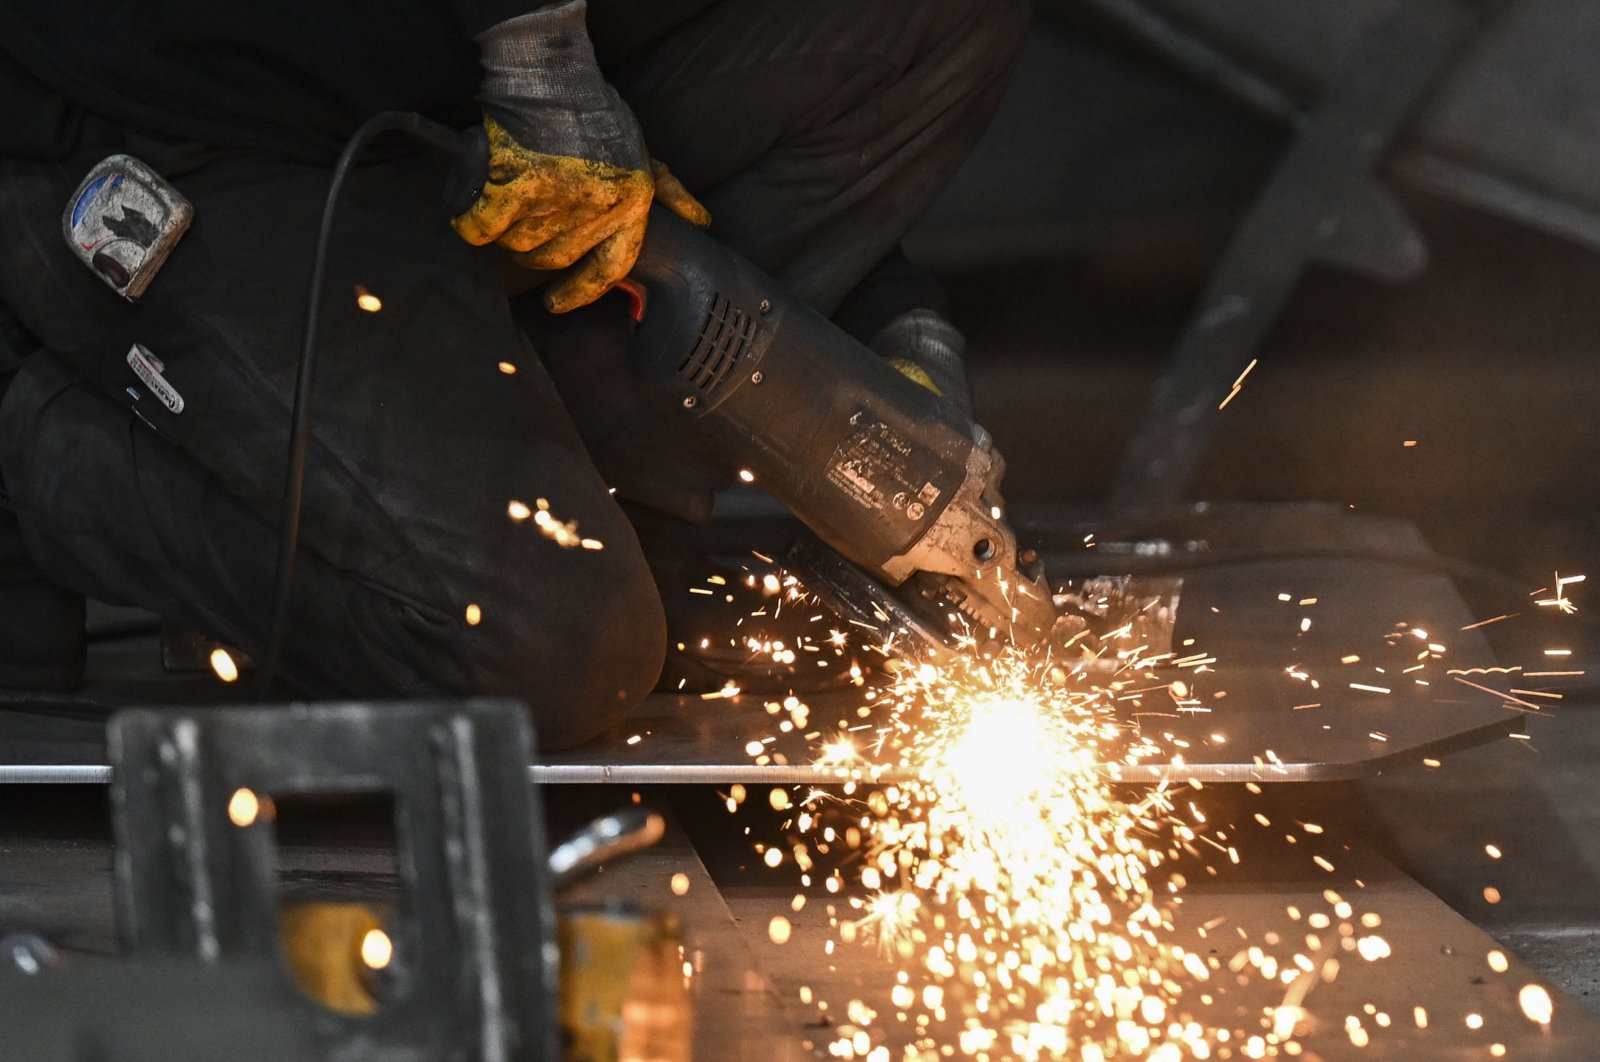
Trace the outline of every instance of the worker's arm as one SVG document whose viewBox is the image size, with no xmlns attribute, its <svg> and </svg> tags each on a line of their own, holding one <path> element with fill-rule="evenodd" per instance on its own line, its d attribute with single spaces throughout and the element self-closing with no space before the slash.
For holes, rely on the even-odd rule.
<svg viewBox="0 0 1600 1062">
<path fill-rule="evenodd" d="M 545 292 L 546 306 L 558 313 L 591 303 L 629 273 L 642 245 L 649 207 L 654 197 L 694 224 L 709 224 L 708 212 L 648 153 L 636 118 L 601 74 L 585 26 L 585 0 L 568 0 L 499 22 L 478 34 L 485 74 L 479 93 L 489 145 L 489 174 L 479 199 L 452 224 L 471 244 L 499 243 L 516 253 L 517 260 L 532 269 L 572 269 Z"/>
</svg>

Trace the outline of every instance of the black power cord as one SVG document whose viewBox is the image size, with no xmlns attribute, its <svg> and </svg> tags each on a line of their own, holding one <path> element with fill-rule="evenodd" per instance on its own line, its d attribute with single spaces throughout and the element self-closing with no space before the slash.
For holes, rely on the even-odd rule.
<svg viewBox="0 0 1600 1062">
<path fill-rule="evenodd" d="M 367 120 L 351 135 L 337 161 L 323 209 L 310 275 L 310 285 L 290 423 L 290 440 L 281 505 L 272 609 L 268 637 L 255 674 L 257 694 L 268 697 L 280 663 L 295 573 L 317 367 L 318 326 L 326 277 L 328 249 L 339 200 L 348 174 L 365 148 L 378 136 L 392 132 L 403 133 L 454 158 L 457 164 L 445 186 L 446 205 L 455 215 L 463 212 L 477 197 L 487 170 L 487 143 L 481 127 L 461 132 L 412 112 L 382 112 Z"/>
</svg>

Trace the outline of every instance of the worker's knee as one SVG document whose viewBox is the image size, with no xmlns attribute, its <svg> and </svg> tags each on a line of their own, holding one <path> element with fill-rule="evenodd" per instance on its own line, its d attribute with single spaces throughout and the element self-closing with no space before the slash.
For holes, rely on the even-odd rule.
<svg viewBox="0 0 1600 1062">
<path fill-rule="evenodd" d="M 537 742 L 543 748 L 567 747 L 591 739 L 613 724 L 652 690 L 660 674 L 665 650 L 665 622 L 659 597 L 636 543 L 608 540 L 604 551 L 573 550 L 563 558 L 571 568 L 562 579 L 541 578 L 518 594 L 513 580 L 493 604 L 485 604 L 469 637 L 468 665 L 476 691 L 519 697 L 527 704 L 534 719 Z"/>
</svg>

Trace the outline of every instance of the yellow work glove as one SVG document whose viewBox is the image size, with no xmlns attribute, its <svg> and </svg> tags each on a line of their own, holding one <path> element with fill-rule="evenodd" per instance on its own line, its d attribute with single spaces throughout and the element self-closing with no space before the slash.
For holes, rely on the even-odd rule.
<svg viewBox="0 0 1600 1062">
<path fill-rule="evenodd" d="M 517 262 L 537 270 L 570 269 L 545 291 L 545 304 L 553 312 L 565 312 L 595 301 L 629 273 L 642 247 L 650 205 L 654 197 L 697 226 L 709 224 L 709 213 L 661 164 L 649 158 L 635 117 L 601 75 L 586 33 L 584 0 L 571 0 L 499 23 L 478 36 L 486 75 L 480 91 L 489 151 L 487 180 L 476 203 L 451 222 L 463 238 L 477 246 L 495 241 L 514 252 Z"/>
<path fill-rule="evenodd" d="M 546 306 L 558 314 L 588 304 L 603 295 L 630 271 L 642 247 L 651 199 L 657 198 L 685 219 L 699 226 L 709 225 L 709 213 L 660 162 L 651 162 L 649 170 L 628 169 L 595 160 L 538 152 L 522 145 L 492 117 L 484 120 L 489 146 L 489 175 L 478 201 L 451 222 L 466 241 L 478 245 L 496 242 L 512 251 L 519 264 L 538 270 L 574 269 L 545 291 Z"/>
</svg>

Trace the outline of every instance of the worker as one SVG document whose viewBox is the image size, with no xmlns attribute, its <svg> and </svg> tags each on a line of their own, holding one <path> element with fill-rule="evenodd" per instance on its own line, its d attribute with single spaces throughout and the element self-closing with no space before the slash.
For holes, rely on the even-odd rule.
<svg viewBox="0 0 1600 1062">
<path fill-rule="evenodd" d="M 977 140 L 996 105 L 1027 22 L 1023 0 L 594 0 L 535 5 L 526 0 L 208 3 L 0 0 L 0 480 L 0 687 L 71 689 L 82 677 L 84 597 L 139 606 L 257 652 L 267 637 L 291 401 L 311 257 L 333 161 L 354 129 L 373 112 L 409 109 L 461 128 L 482 122 L 491 148 L 489 180 L 469 209 L 451 219 L 440 195 L 448 160 L 409 144 L 381 139 L 352 173 L 333 230 L 302 530 L 282 671 L 296 689 L 314 695 L 507 694 L 527 701 L 542 745 L 567 746 L 601 732 L 654 686 L 667 642 L 663 605 L 635 528 L 705 520 L 731 468 L 644 401 L 624 370 L 625 300 L 608 293 L 636 258 L 653 198 L 701 225 L 876 350 L 962 401 L 961 337 L 945 320 L 936 285 L 901 254 L 898 243 Z M 194 222 L 136 304 L 106 287 L 62 240 L 62 211 L 91 166 L 115 152 L 140 158 L 194 205 Z M 569 548 L 517 516 L 539 506 L 597 548 Z M 533 295 L 507 296 L 505 257 L 550 281 Z"/>
</svg>

